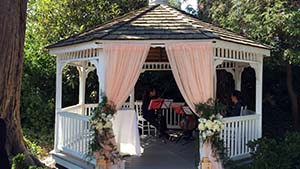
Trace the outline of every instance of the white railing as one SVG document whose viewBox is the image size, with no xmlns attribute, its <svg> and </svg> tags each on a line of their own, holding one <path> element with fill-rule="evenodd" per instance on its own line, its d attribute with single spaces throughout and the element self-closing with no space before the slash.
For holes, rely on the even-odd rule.
<svg viewBox="0 0 300 169">
<path fill-rule="evenodd" d="M 89 122 L 90 117 L 87 115 L 91 115 L 92 109 L 98 105 L 96 104 L 86 104 L 85 107 L 85 113 L 84 115 L 66 111 L 58 112 L 57 116 L 57 125 L 58 123 L 57 136 L 58 144 L 57 149 L 66 153 L 85 160 L 87 159 L 89 148 L 88 146 L 91 139 L 91 134 L 89 130 L 90 125 Z M 241 116 L 225 118 L 223 120 L 225 127 L 220 135 L 223 140 L 226 147 L 228 151 L 228 156 L 231 158 L 239 158 L 249 154 L 251 151 L 247 144 L 249 142 L 259 138 L 258 132 L 259 130 L 257 125 L 259 121 L 260 115 L 248 115 L 246 116 Z M 170 109 L 164 109 L 163 112 L 167 119 L 168 127 L 175 128 L 179 126 L 180 116 L 176 114 Z M 141 103 L 136 102 L 136 110 L 139 111 L 141 110 Z M 75 106 L 71 106 L 73 107 L 65 110 L 75 110 Z"/>
<path fill-rule="evenodd" d="M 65 112 L 69 112 L 77 114 L 81 114 L 81 111 L 82 105 L 78 104 L 76 105 L 75 105 L 63 108 L 62 111 Z"/>
<path fill-rule="evenodd" d="M 90 129 L 89 118 L 89 117 L 83 115 L 67 112 L 58 112 L 58 136 L 58 145 L 57 149 L 62 151 L 66 153 L 82 159 L 86 159 L 89 151 L 89 143 L 91 139 L 91 134 L 89 130 Z"/>
<path fill-rule="evenodd" d="M 91 116 L 93 111 L 97 106 L 99 104 L 85 104 L 85 108 L 84 111 L 85 109 L 84 115 L 87 116 Z"/>
<path fill-rule="evenodd" d="M 258 128 L 258 123 L 260 116 L 258 115 L 248 115 L 246 116 L 241 116 L 225 118 L 223 120 L 225 127 L 223 131 L 222 131 L 220 135 L 221 137 L 224 141 L 225 147 L 227 148 L 228 152 L 228 156 L 231 158 L 247 155 L 251 152 L 250 148 L 247 145 L 248 142 L 259 138 L 258 133 L 259 129 Z"/>
<path fill-rule="evenodd" d="M 170 129 L 179 129 L 180 127 L 180 122 L 182 115 L 175 113 L 173 109 L 171 108 L 167 109 L 162 109 L 162 114 L 165 116 L 166 120 L 167 128 Z"/>
<path fill-rule="evenodd" d="M 172 108 L 167 108 L 169 109 L 162 109 L 162 113 L 166 118 L 166 120 L 167 128 L 172 129 L 178 129 L 180 128 L 179 123 L 180 123 L 181 115 L 175 113 Z M 89 116 L 93 115 L 92 114 L 93 109 L 98 105 L 96 104 L 85 104 L 85 109 L 84 115 Z M 142 103 L 141 101 L 136 101 L 135 104 L 135 109 L 138 117 L 142 115 L 141 109 Z M 126 102 L 122 107 L 123 108 L 128 108 L 130 107 L 130 103 Z"/>
<path fill-rule="evenodd" d="M 162 109 L 162 114 L 165 116 L 166 120 L 167 128 L 170 129 L 178 129 L 180 128 L 179 124 L 180 126 L 180 120 L 182 115 L 180 115 L 174 112 L 175 111 L 171 108 L 166 108 L 168 109 Z M 139 117 L 142 116 L 142 107 L 141 109 L 142 105 L 142 101 L 136 101 L 135 104 L 135 109 L 137 113 L 138 118 Z M 178 104 L 183 104 L 181 103 L 175 103 Z"/>
</svg>

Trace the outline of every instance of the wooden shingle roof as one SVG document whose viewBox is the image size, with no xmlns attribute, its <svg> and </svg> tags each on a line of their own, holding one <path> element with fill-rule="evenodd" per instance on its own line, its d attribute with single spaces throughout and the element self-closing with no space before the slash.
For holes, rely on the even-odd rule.
<svg viewBox="0 0 300 169">
<path fill-rule="evenodd" d="M 53 48 L 77 44 L 94 40 L 186 40 L 209 39 L 218 39 L 263 48 L 269 48 L 269 47 L 260 43 L 251 40 L 232 32 L 209 23 L 204 22 L 183 11 L 171 7 L 166 5 L 156 5 L 154 6 L 150 6 L 117 18 L 105 24 L 85 32 L 78 34 L 49 46 L 46 48 Z"/>
</svg>

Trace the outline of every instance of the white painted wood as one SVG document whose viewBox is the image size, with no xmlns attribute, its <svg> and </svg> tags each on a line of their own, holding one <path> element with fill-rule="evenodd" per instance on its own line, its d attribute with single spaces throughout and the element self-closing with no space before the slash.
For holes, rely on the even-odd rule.
<svg viewBox="0 0 300 169">
<path fill-rule="evenodd" d="M 80 51 L 88 49 L 93 49 L 98 48 L 98 44 L 97 46 L 96 41 L 92 41 L 88 42 L 85 42 L 83 43 L 70 45 L 62 47 L 58 47 L 49 49 L 49 53 L 52 55 L 56 55 L 69 52 Z"/>
<path fill-rule="evenodd" d="M 215 43 L 213 43 L 214 47 L 219 48 L 228 48 L 235 51 L 243 51 L 252 53 L 254 51 L 258 54 L 266 56 L 270 56 L 270 49 L 266 49 L 258 47 L 248 45 L 244 44 L 246 45 L 230 42 L 226 41 L 217 39 L 214 39 Z"/>
<path fill-rule="evenodd" d="M 181 115 L 176 114 L 171 107 L 167 109 L 162 109 L 162 114 L 166 117 L 167 127 L 171 129 L 178 129 L 180 128 L 179 124 L 181 117 Z M 91 113 L 93 109 L 98 105 L 96 104 L 85 104 L 85 111 L 84 115 L 89 116 L 93 115 Z M 141 111 L 142 102 L 140 101 L 136 101 L 134 104 L 136 105 L 134 106 L 138 117 L 142 117 L 142 109 Z M 130 102 L 129 102 L 122 104 L 122 108 L 130 108 Z M 63 110 L 69 110 L 67 108 Z M 177 103 L 180 104 L 184 104 L 182 103 Z"/>
<path fill-rule="evenodd" d="M 81 105 L 85 104 L 85 89 L 86 85 L 87 71 L 86 73 L 87 65 L 87 61 L 81 61 L 80 66 L 81 64 L 80 68 L 78 65 L 77 68 L 79 75 L 79 105 Z"/>
<path fill-rule="evenodd" d="M 256 114 L 260 115 L 260 117 L 257 123 L 258 129 L 257 134 L 260 138 L 262 135 L 262 92 L 263 74 L 263 58 L 260 58 L 259 63 L 255 64 L 250 64 L 250 66 L 254 68 L 256 77 L 256 110 Z"/>
<path fill-rule="evenodd" d="M 77 114 L 81 114 L 80 109 L 81 111 L 81 106 L 83 105 L 78 104 L 76 105 L 75 105 L 63 108 L 62 111 L 67 112 L 69 112 Z"/>
<path fill-rule="evenodd" d="M 130 95 L 130 106 L 129 107 L 133 109 L 135 105 L 134 106 L 135 98 L 135 89 L 133 89 Z"/>
<path fill-rule="evenodd" d="M 228 156 L 231 158 L 235 158 L 239 156 L 244 156 L 250 153 L 250 149 L 247 145 L 248 142 L 259 138 L 258 135 L 254 134 L 258 130 L 258 126 L 255 125 L 259 119 L 260 115 L 248 115 L 246 116 L 240 116 L 225 118 L 223 120 L 225 127 L 221 133 L 220 136 L 224 141 L 224 146 L 228 148 Z"/>
<path fill-rule="evenodd" d="M 243 68 L 237 67 L 234 69 L 234 74 L 235 86 L 235 90 L 241 91 L 241 78 L 243 70 Z"/>
<path fill-rule="evenodd" d="M 169 70 L 169 71 L 171 70 L 171 66 L 170 66 L 169 62 L 145 62 L 142 69 L 143 73 L 145 71 L 162 71 Z"/>
<path fill-rule="evenodd" d="M 54 149 L 56 153 L 58 149 L 59 139 L 59 135 L 61 135 L 61 134 L 58 127 L 59 121 L 57 114 L 57 113 L 61 111 L 62 105 L 62 71 L 64 67 L 65 63 L 60 61 L 56 60 L 56 98 L 55 120 L 55 134 Z"/>
<path fill-rule="evenodd" d="M 61 143 L 63 143 L 63 144 L 59 146 L 61 151 L 72 153 L 73 156 L 77 157 L 82 158 L 87 156 L 88 148 L 89 141 L 88 134 L 84 134 L 85 128 L 87 128 L 82 126 L 89 126 L 89 117 L 83 115 L 66 112 L 59 112 L 58 115 L 63 121 L 67 121 L 63 128 L 60 126 L 62 134 L 63 135 L 65 140 L 69 140 Z M 87 144 L 84 147 L 83 144 Z M 88 129 L 87 132 L 89 132 Z"/>
</svg>

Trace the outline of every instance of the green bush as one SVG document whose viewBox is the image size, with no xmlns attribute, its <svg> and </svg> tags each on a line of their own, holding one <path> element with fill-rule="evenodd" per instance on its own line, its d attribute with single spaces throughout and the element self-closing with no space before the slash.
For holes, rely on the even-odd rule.
<svg viewBox="0 0 300 169">
<path fill-rule="evenodd" d="M 17 154 L 14 158 L 13 156 L 12 163 L 12 169 L 24 169 L 28 168 L 28 166 L 25 162 L 25 155 L 23 154 Z"/>
<path fill-rule="evenodd" d="M 49 169 L 48 167 L 34 166 L 28 166 L 25 161 L 25 155 L 20 153 L 21 154 L 17 154 L 14 158 L 13 156 L 12 163 L 12 169 Z"/>
<path fill-rule="evenodd" d="M 24 136 L 24 140 L 27 148 L 31 154 L 40 159 L 42 158 L 42 157 L 47 155 L 47 151 L 38 145 L 33 142 L 32 142 L 25 137 Z"/>
<path fill-rule="evenodd" d="M 253 163 L 247 168 L 252 169 L 300 169 L 300 133 L 295 132 L 293 133 L 288 133 L 286 137 L 282 140 L 277 141 L 273 139 L 260 139 L 250 143 L 249 144 L 252 150 L 257 150 L 252 153 L 253 160 Z"/>
</svg>

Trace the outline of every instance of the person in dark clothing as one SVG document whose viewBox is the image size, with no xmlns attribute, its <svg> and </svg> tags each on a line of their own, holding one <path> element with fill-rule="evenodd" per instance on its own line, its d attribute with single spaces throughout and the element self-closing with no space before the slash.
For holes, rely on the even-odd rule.
<svg viewBox="0 0 300 169">
<path fill-rule="evenodd" d="M 228 116 L 239 116 L 241 111 L 242 104 L 241 103 L 241 92 L 236 90 L 231 94 L 231 100 L 233 104 L 231 107 L 230 111 L 228 112 Z"/>
<path fill-rule="evenodd" d="M 148 108 L 150 103 L 152 99 L 154 99 L 158 98 L 156 89 L 152 87 L 146 90 L 143 97 L 142 108 L 142 112 L 144 120 L 145 119 L 152 125 L 158 129 L 160 133 L 159 136 L 162 137 L 167 137 L 166 131 L 167 129 L 166 121 L 165 117 L 160 114 L 160 118 L 158 112 L 155 112 L 155 110 L 149 110 Z"/>
<path fill-rule="evenodd" d="M 1 169 L 10 169 L 9 160 L 8 161 L 8 156 L 5 149 L 6 139 L 6 125 L 4 120 L 0 118 L 0 163 Z"/>
</svg>

